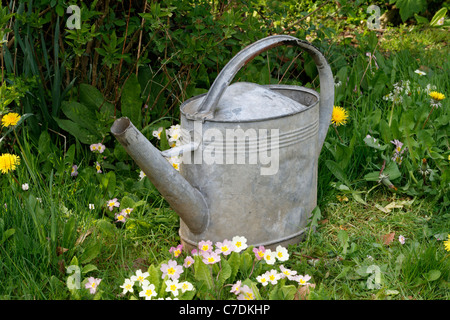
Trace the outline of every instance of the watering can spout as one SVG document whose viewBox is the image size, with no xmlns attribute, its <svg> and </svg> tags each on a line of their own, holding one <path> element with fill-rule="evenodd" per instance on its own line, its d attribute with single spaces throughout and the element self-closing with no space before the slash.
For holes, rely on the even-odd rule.
<svg viewBox="0 0 450 320">
<path fill-rule="evenodd" d="M 204 198 L 200 191 L 196 189 L 176 170 L 172 166 L 163 156 L 131 122 L 128 118 L 124 117 L 115 121 L 111 128 L 111 132 L 159 191 L 172 208 L 180 217 L 192 233 L 199 234 L 205 230 L 209 221 L 209 210 Z"/>
</svg>

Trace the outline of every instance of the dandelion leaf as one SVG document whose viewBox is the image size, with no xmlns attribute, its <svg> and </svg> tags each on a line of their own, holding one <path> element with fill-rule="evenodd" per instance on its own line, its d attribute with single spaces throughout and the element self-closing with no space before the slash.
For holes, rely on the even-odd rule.
<svg viewBox="0 0 450 320">
<path fill-rule="evenodd" d="M 325 163 L 326 166 L 337 179 L 346 185 L 350 185 L 350 183 L 345 173 L 342 169 L 339 164 L 332 160 L 326 160 Z"/>
</svg>

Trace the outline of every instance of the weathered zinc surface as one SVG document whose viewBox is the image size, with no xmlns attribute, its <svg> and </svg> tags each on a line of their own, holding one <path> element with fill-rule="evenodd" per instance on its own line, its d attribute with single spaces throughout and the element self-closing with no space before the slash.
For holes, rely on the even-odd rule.
<svg viewBox="0 0 450 320">
<path fill-rule="evenodd" d="M 200 240 L 222 241 L 237 235 L 246 237 L 249 245 L 272 247 L 298 242 L 305 231 L 308 218 L 317 203 L 317 177 L 318 157 L 328 130 L 334 101 L 334 82 L 330 67 L 321 53 L 309 43 L 290 36 L 279 35 L 265 38 L 245 48 L 232 59 L 220 73 L 207 94 L 194 97 L 184 102 L 180 107 L 183 145 L 162 153 L 154 147 L 126 118 L 118 119 L 111 128 L 112 132 L 181 218 L 179 234 L 183 243 L 188 247 L 195 247 Z M 298 86 L 274 85 L 263 86 L 251 83 L 230 83 L 239 69 L 260 53 L 280 45 L 295 45 L 308 52 L 317 64 L 320 80 L 320 96 L 316 91 Z M 182 162 L 178 173 L 164 157 L 182 153 Z"/>
</svg>

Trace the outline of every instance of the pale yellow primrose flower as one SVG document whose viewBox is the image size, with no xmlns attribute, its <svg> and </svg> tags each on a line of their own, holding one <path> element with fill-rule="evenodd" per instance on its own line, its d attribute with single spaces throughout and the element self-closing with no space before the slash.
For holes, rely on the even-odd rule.
<svg viewBox="0 0 450 320">
<path fill-rule="evenodd" d="M 267 264 L 272 265 L 274 264 L 276 260 L 277 254 L 276 252 L 272 252 L 270 249 L 266 249 L 266 251 L 264 253 L 264 259 Z"/>
<path fill-rule="evenodd" d="M 143 290 L 139 293 L 140 298 L 141 297 L 145 297 L 146 300 L 150 300 L 157 295 L 155 290 L 155 286 L 152 284 L 147 284 L 142 287 Z"/>
<path fill-rule="evenodd" d="M 134 281 L 133 281 L 130 279 L 125 279 L 125 281 L 123 285 L 119 287 L 123 288 L 123 294 L 128 293 L 126 292 L 130 292 L 132 293 L 133 291 Z"/>
<path fill-rule="evenodd" d="M 149 273 L 148 272 L 142 273 L 141 269 L 137 270 L 135 275 L 131 277 L 131 280 L 135 282 L 140 282 L 138 283 L 142 286 L 144 282 L 145 278 L 149 277 Z"/>
<path fill-rule="evenodd" d="M 280 245 L 276 247 L 276 256 L 279 261 L 287 261 L 289 258 L 288 250 Z"/>
</svg>

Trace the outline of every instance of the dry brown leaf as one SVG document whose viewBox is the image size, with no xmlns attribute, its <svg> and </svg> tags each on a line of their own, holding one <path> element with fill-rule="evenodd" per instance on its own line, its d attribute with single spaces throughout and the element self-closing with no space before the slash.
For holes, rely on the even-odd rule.
<svg viewBox="0 0 450 320">
<path fill-rule="evenodd" d="M 58 256 L 64 253 L 65 251 L 66 253 L 69 249 L 58 246 L 57 245 L 56 252 Z"/>
<path fill-rule="evenodd" d="M 75 246 L 79 245 L 79 244 L 83 243 L 87 236 L 88 236 L 92 233 L 92 229 L 93 228 L 89 229 L 79 237 L 76 241 Z"/>
<path fill-rule="evenodd" d="M 307 283 L 307 284 L 299 288 L 299 289 L 295 295 L 294 298 L 294 300 L 307 300 L 308 296 L 310 292 L 310 288 L 315 288 L 315 284 L 313 284 Z"/>
<path fill-rule="evenodd" d="M 394 239 L 395 235 L 395 232 L 390 233 L 385 235 L 382 235 L 381 239 L 383 243 L 383 244 L 388 245 L 390 245 Z"/>
</svg>

